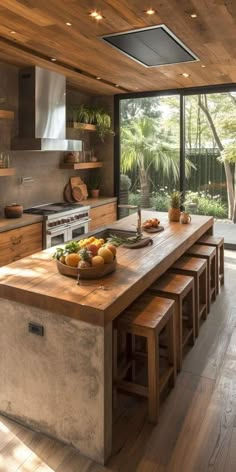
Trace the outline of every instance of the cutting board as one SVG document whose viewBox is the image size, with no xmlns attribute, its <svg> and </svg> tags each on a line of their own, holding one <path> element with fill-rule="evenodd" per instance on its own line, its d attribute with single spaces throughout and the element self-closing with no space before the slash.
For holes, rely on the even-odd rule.
<svg viewBox="0 0 236 472">
<path fill-rule="evenodd" d="M 64 199 L 65 201 L 70 203 L 74 203 L 75 200 L 74 199 L 72 193 L 72 191 L 70 183 L 67 183 L 64 189 Z"/>
<path fill-rule="evenodd" d="M 87 199 L 88 195 L 87 187 L 86 185 L 80 177 L 71 177 L 70 179 L 70 183 L 72 191 L 73 198 L 75 198 L 77 202 L 78 201 L 85 200 Z M 81 191 L 82 197 L 81 199 L 78 192 L 78 187 Z M 73 190 L 76 189 L 75 194 L 74 196 L 73 191 Z M 79 200 L 75 197 L 76 194 L 79 199 Z"/>
</svg>

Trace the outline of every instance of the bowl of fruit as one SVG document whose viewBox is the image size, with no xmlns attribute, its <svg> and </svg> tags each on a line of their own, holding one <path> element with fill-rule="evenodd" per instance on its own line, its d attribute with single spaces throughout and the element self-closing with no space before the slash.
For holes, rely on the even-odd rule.
<svg viewBox="0 0 236 472">
<path fill-rule="evenodd" d="M 53 258 L 56 259 L 58 270 L 62 275 L 84 279 L 95 279 L 100 278 L 112 272 L 116 269 L 116 247 L 103 239 L 98 239 L 92 236 L 93 237 L 67 243 L 64 248 L 57 248 Z"/>
</svg>

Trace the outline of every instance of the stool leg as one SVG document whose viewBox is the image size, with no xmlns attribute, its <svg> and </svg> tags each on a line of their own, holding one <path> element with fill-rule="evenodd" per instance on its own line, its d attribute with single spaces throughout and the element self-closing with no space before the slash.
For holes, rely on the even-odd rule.
<svg viewBox="0 0 236 472">
<path fill-rule="evenodd" d="M 207 283 L 208 287 L 207 306 L 207 311 L 209 314 L 210 310 L 211 296 L 211 279 L 210 262 L 208 258 L 207 261 Z"/>
<path fill-rule="evenodd" d="M 220 248 L 220 269 L 221 281 L 221 285 L 224 285 L 224 244 L 222 244 L 222 246 Z"/>
<path fill-rule="evenodd" d="M 113 328 L 113 407 L 115 410 L 117 403 L 117 391 L 116 384 L 118 373 L 118 361 L 117 342 L 118 334 L 117 329 Z"/>
<path fill-rule="evenodd" d="M 199 322 L 200 304 L 200 299 L 201 301 L 200 294 L 200 278 L 197 274 L 196 280 L 195 301 L 195 334 L 197 338 L 199 334 Z"/>
<path fill-rule="evenodd" d="M 175 312 L 176 340 L 176 345 L 177 365 L 177 369 L 179 372 L 182 368 L 182 342 L 183 338 L 182 315 L 182 302 L 183 301 L 179 300 L 175 302 Z"/>
<path fill-rule="evenodd" d="M 194 345 L 195 341 L 195 329 L 196 323 L 195 316 L 196 318 L 195 309 L 195 290 L 194 283 L 193 283 L 191 292 L 191 303 L 190 320 L 190 325 L 193 331 L 192 338 L 192 345 Z"/>
<path fill-rule="evenodd" d="M 132 333 L 127 333 L 126 338 L 126 345 L 127 363 L 131 358 L 131 369 L 129 369 L 128 377 L 129 381 L 130 381 L 134 382 L 135 378 L 135 361 L 134 357 L 135 349 L 135 335 L 131 334 Z"/>
<path fill-rule="evenodd" d="M 206 305 L 206 306 L 202 315 L 202 317 L 205 321 L 207 318 L 207 307 L 208 299 L 207 297 L 208 293 L 207 274 L 207 267 L 201 275 L 200 278 L 199 294 L 200 292 L 200 304 L 202 303 Z"/>
<path fill-rule="evenodd" d="M 220 272 L 219 274 L 220 265 L 219 261 L 220 255 L 220 251 L 219 247 L 216 247 L 216 293 L 218 296 L 219 292 L 219 280 Z"/>
<path fill-rule="evenodd" d="M 213 281 L 213 285 L 214 289 L 213 296 L 212 295 L 213 300 L 216 300 L 216 288 L 217 284 L 216 279 L 217 272 L 216 267 L 216 256 L 214 256 L 211 262 L 211 280 Z"/>
<path fill-rule="evenodd" d="M 159 399 L 160 395 L 159 390 L 159 338 L 155 331 L 149 334 L 147 341 L 148 349 L 148 397 L 149 417 L 149 421 L 154 424 L 157 423 L 159 414 Z"/>
<path fill-rule="evenodd" d="M 173 366 L 173 374 L 170 379 L 170 386 L 173 387 L 175 386 L 176 378 L 176 339 L 174 310 L 173 308 L 173 312 L 168 322 L 167 326 L 168 346 L 168 360 L 170 365 Z"/>
</svg>

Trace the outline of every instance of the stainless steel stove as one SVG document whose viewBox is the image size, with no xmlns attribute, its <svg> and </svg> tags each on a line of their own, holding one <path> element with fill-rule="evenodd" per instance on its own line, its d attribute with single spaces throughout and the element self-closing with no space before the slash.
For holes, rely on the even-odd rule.
<svg viewBox="0 0 236 472">
<path fill-rule="evenodd" d="M 64 202 L 60 203 L 53 203 L 37 206 L 24 210 L 24 213 L 39 215 L 44 216 L 44 233 L 43 237 L 44 243 L 44 248 L 47 248 L 65 243 L 69 241 L 78 239 L 82 235 L 88 233 L 89 213 L 90 207 L 79 204 L 72 204 Z"/>
</svg>

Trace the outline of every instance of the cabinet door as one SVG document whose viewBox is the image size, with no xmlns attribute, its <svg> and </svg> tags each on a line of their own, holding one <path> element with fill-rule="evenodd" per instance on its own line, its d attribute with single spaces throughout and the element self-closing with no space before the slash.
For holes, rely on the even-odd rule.
<svg viewBox="0 0 236 472">
<path fill-rule="evenodd" d="M 115 221 L 117 218 L 117 206 L 116 202 L 114 202 L 97 207 L 90 210 L 90 216 L 91 220 L 89 225 L 89 229 L 90 231 L 98 228 L 104 226 L 108 225 Z"/>
<path fill-rule="evenodd" d="M 0 234 L 0 266 L 6 265 L 12 262 L 42 250 L 42 223 L 38 223 L 29 225 L 19 228 L 1 233 Z"/>
</svg>

